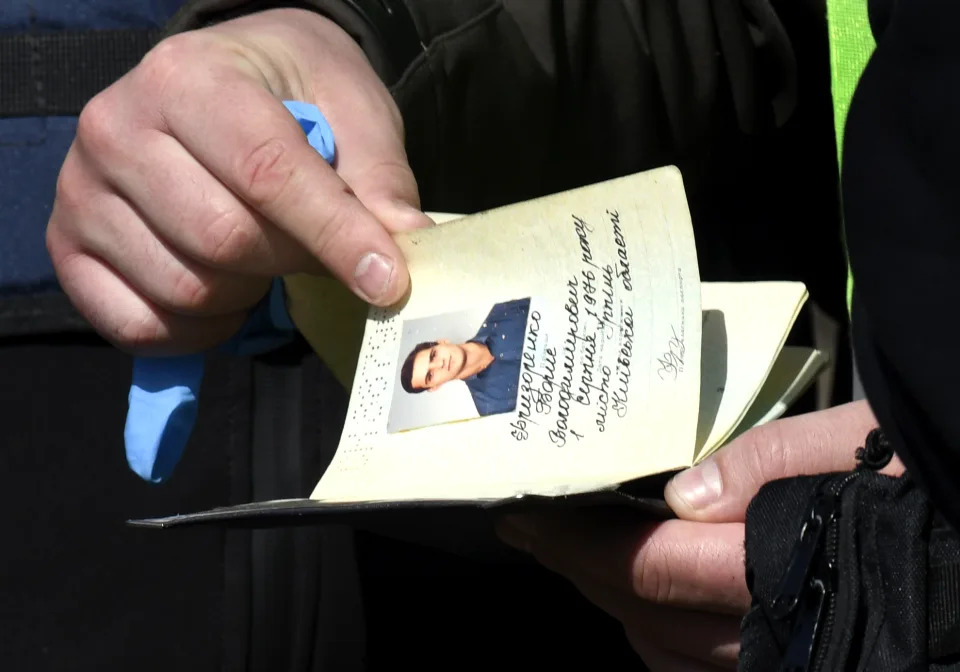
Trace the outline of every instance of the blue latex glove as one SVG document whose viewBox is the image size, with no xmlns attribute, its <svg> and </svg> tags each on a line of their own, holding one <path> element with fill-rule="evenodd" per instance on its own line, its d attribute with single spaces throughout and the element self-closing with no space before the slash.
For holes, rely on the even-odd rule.
<svg viewBox="0 0 960 672">
<path fill-rule="evenodd" d="M 127 460 L 131 469 L 147 482 L 160 483 L 170 477 L 192 432 L 197 415 L 199 390 L 204 372 L 204 354 L 166 358 L 135 358 L 124 436 Z M 295 335 L 296 329 L 287 311 L 282 279 L 278 278 L 273 281 L 270 292 L 253 310 L 248 320 L 237 334 L 220 348 L 228 352 L 241 355 L 251 355 L 272 350 L 289 342 Z M 298 121 L 306 134 L 309 144 L 331 164 L 335 155 L 335 145 L 331 129 L 319 109 L 310 104 L 296 101 L 284 101 L 284 105 Z"/>
</svg>

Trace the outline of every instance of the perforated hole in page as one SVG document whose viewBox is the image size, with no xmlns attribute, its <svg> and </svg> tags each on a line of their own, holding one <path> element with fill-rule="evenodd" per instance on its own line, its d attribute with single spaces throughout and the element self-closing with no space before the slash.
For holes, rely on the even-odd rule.
<svg viewBox="0 0 960 672">
<path fill-rule="evenodd" d="M 339 451 L 343 453 L 342 469 L 353 470 L 365 467 L 368 455 L 372 448 L 372 438 L 385 432 L 387 414 L 391 397 L 391 384 L 394 373 L 399 339 L 400 321 L 395 310 L 373 308 L 370 312 L 355 379 L 360 386 L 354 390 Z"/>
</svg>

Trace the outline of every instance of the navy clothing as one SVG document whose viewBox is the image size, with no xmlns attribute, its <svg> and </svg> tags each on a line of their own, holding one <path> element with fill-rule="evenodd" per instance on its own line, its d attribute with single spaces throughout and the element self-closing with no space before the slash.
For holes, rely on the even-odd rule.
<svg viewBox="0 0 960 672">
<path fill-rule="evenodd" d="M 0 225 L 3 238 L 0 247 L 0 295 L 58 291 L 58 284 L 45 245 L 45 230 L 52 206 L 59 170 L 76 131 L 76 116 L 62 117 L 40 117 L 0 118 Z M 0 36 L 28 31 L 43 34 L 48 32 L 123 29 L 161 29 L 185 0 L 154 0 L 150 2 L 132 2 L 128 0 L 35 0 L 28 2 L 4 0 L 0 16 Z"/>
<path fill-rule="evenodd" d="M 493 307 L 477 334 L 470 342 L 486 345 L 495 359 L 488 367 L 479 373 L 464 380 L 472 396 L 478 412 L 482 416 L 504 413 L 515 410 L 524 338 L 530 303 L 529 298 L 497 304 Z"/>
</svg>

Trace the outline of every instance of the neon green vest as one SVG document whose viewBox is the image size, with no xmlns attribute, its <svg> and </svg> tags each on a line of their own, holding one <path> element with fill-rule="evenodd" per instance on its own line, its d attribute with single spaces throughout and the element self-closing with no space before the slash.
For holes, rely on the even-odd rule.
<svg viewBox="0 0 960 672">
<path fill-rule="evenodd" d="M 852 97 L 864 69 L 876 46 L 869 22 L 867 0 L 827 0 L 831 72 L 835 128 L 837 142 L 838 162 L 842 167 L 842 155 L 844 128 Z M 847 258 L 848 272 L 846 295 L 848 313 L 851 309 L 853 286 L 853 275 Z"/>
</svg>

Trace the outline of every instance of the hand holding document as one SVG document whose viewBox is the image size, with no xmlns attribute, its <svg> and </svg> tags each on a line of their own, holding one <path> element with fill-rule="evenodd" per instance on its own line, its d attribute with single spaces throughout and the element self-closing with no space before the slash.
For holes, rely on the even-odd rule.
<svg viewBox="0 0 960 672">
<path fill-rule="evenodd" d="M 410 269 L 411 292 L 399 305 L 369 309 L 362 324 L 347 311 L 335 327 L 341 338 L 330 338 L 330 309 L 321 316 L 319 307 L 344 300 L 322 280 L 288 277 L 292 319 L 352 391 L 337 455 L 308 498 L 259 503 L 142 523 L 164 525 L 262 515 L 330 515 L 387 509 L 519 506 L 553 501 L 597 501 L 626 495 L 629 485 L 696 464 L 743 430 L 779 416 L 812 381 L 826 359 L 818 351 L 783 347 L 808 294 L 802 283 L 780 282 L 700 284 L 694 233 L 679 171 L 665 167 L 461 218 L 395 237 Z"/>
</svg>

